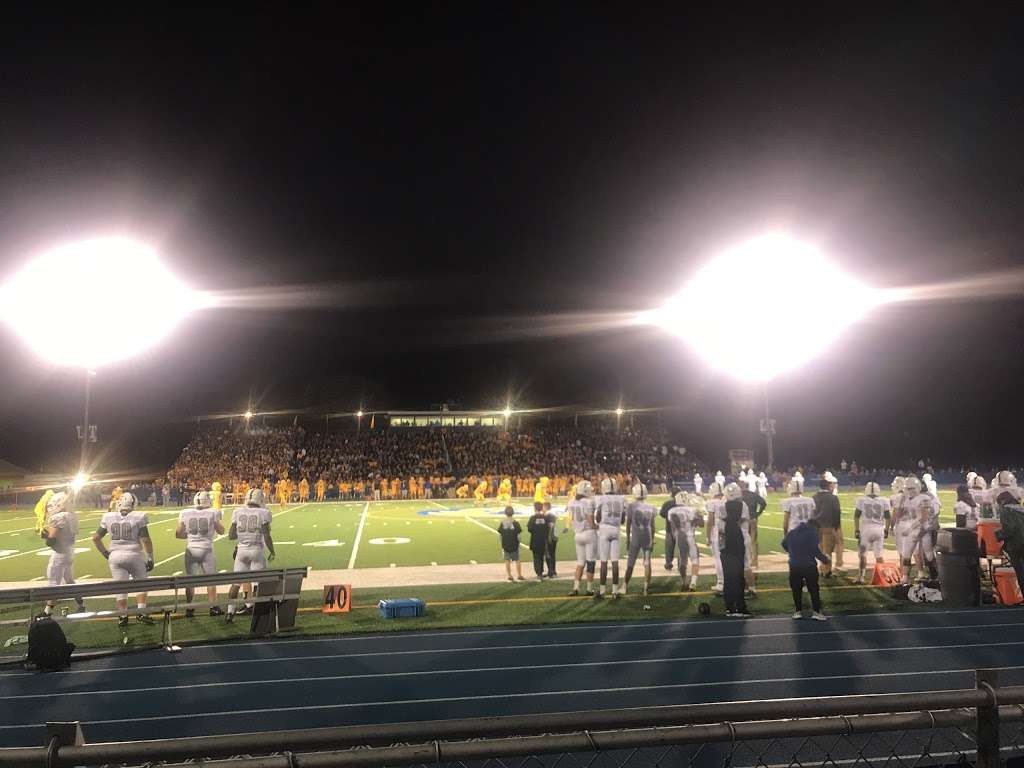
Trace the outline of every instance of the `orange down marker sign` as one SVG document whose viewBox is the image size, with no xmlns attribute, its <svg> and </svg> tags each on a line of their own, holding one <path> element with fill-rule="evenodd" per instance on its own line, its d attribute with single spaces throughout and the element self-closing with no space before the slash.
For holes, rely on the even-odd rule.
<svg viewBox="0 0 1024 768">
<path fill-rule="evenodd" d="M 351 585 L 346 584 L 344 585 L 330 585 L 324 587 L 322 609 L 322 614 L 333 614 L 350 612 L 351 608 Z"/>
</svg>

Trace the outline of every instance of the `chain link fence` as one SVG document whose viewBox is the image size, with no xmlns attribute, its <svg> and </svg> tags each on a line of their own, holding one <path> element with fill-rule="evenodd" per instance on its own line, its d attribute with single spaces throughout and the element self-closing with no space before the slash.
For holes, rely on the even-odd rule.
<svg viewBox="0 0 1024 768">
<path fill-rule="evenodd" d="M 930 692 L 658 707 L 534 716 L 482 718 L 363 727 L 355 726 L 145 742 L 86 744 L 78 724 L 50 724 L 51 740 L 45 747 L 0 750 L 0 766 L 112 766 L 146 766 L 231 768 L 382 768 L 386 766 L 420 766 L 424 768 L 820 768 L 915 768 L 919 766 L 1024 766 L 1024 686 L 998 688 L 994 671 L 978 671 L 976 689 Z"/>
</svg>

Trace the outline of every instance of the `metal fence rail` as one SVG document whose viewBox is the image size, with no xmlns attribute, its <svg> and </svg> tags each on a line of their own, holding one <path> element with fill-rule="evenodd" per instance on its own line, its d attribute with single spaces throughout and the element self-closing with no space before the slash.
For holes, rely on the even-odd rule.
<svg viewBox="0 0 1024 768">
<path fill-rule="evenodd" d="M 695 768 L 769 768 L 795 766 L 907 767 L 953 764 L 995 768 L 1007 757 L 1024 758 L 1024 686 L 998 687 L 994 671 L 979 671 L 976 689 L 929 692 L 607 710 L 556 715 L 482 718 L 360 727 L 354 726 L 123 743 L 85 744 L 78 727 L 53 724 L 47 746 L 0 750 L 0 766 L 17 766 L 196 765 L 196 760 L 213 768 L 370 768 L 449 765 L 461 768 L 648 768 L 652 766 Z"/>
</svg>

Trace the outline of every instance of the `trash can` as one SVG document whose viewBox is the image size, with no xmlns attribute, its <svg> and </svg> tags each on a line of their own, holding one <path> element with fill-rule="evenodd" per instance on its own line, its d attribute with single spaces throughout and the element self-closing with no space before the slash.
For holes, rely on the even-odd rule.
<svg viewBox="0 0 1024 768">
<path fill-rule="evenodd" d="M 939 577 L 944 605 L 951 607 L 969 607 L 981 605 L 981 590 L 978 555 L 957 554 L 939 549 L 936 554 Z"/>
</svg>

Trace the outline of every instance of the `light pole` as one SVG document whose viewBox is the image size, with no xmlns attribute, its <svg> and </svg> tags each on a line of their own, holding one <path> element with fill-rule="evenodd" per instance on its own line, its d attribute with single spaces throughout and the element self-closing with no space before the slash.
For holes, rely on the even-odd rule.
<svg viewBox="0 0 1024 768">
<path fill-rule="evenodd" d="M 768 393 L 769 382 L 781 373 L 795 368 L 832 347 L 844 329 L 878 305 L 884 299 L 879 292 L 854 280 L 823 257 L 817 248 L 779 234 L 771 234 L 741 244 L 722 253 L 705 265 L 679 293 L 660 308 L 638 314 L 637 323 L 657 325 L 680 337 L 711 366 L 745 382 L 761 383 L 765 411 L 760 430 L 765 434 L 768 468 L 774 467 L 775 420 L 771 416 Z M 791 295 L 795 284 L 813 286 L 817 289 L 772 305 L 770 317 L 754 318 L 744 308 L 761 306 L 765 296 Z M 796 329 L 800 335 L 780 345 L 743 343 L 752 335 L 789 335 Z"/>
<path fill-rule="evenodd" d="M 80 486 L 87 481 L 92 379 L 100 366 L 143 352 L 170 334 L 187 314 L 213 304 L 208 296 L 185 287 L 159 260 L 153 249 L 121 236 L 81 241 L 49 250 L 34 258 L 0 286 L 0 316 L 36 354 L 55 365 L 86 370 L 86 387 L 80 465 L 74 484 Z M 120 290 L 115 301 L 99 301 L 86 312 L 76 312 L 71 320 L 61 309 L 81 307 L 83 298 L 98 298 L 108 292 L 111 285 L 140 287 L 136 290 Z M 40 298 L 45 297 L 45 311 L 40 311 Z"/>
</svg>

